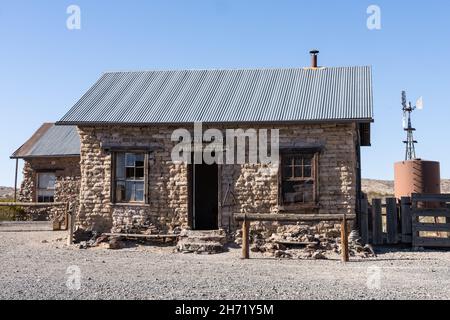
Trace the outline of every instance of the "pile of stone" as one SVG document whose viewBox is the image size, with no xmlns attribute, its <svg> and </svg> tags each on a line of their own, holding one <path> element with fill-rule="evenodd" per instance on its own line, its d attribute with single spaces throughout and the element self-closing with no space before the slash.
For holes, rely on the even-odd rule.
<svg viewBox="0 0 450 320">
<path fill-rule="evenodd" d="M 252 252 L 281 259 L 309 259 L 322 260 L 339 258 L 341 251 L 340 236 L 340 232 L 337 228 L 320 230 L 320 228 L 303 225 L 298 225 L 294 226 L 285 226 L 281 227 L 268 238 L 262 233 L 255 230 L 251 231 L 251 240 L 252 244 L 250 248 Z M 354 257 L 367 258 L 376 256 L 371 246 L 362 244 L 361 239 L 353 233 L 349 238 L 349 250 L 350 256 Z M 236 243 L 241 245 L 242 241 L 241 232 L 236 232 Z"/>
</svg>

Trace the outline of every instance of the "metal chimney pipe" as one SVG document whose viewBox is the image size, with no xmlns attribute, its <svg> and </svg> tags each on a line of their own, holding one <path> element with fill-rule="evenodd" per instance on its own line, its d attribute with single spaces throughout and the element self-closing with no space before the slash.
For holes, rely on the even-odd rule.
<svg viewBox="0 0 450 320">
<path fill-rule="evenodd" d="M 318 68 L 318 57 L 319 51 L 317 50 L 312 50 L 310 51 L 311 57 L 311 67 L 314 68 Z"/>
</svg>

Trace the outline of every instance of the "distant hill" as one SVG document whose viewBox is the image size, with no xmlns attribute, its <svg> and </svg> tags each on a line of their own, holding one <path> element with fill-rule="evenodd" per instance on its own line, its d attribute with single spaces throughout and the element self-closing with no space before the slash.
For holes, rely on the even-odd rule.
<svg viewBox="0 0 450 320">
<path fill-rule="evenodd" d="M 0 187 L 0 199 L 12 199 L 14 196 L 14 188 L 6 187 Z"/>
<path fill-rule="evenodd" d="M 368 198 L 371 199 L 375 197 L 388 197 L 394 195 L 394 182 L 389 180 L 382 180 L 362 179 L 362 188 L 364 193 L 368 194 Z M 443 179 L 441 182 L 441 193 L 450 193 L 450 179 Z"/>
</svg>

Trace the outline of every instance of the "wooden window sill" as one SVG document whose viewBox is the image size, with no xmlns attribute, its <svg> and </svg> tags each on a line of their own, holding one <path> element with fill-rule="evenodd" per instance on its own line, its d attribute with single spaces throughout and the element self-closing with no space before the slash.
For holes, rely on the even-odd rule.
<svg viewBox="0 0 450 320">
<path fill-rule="evenodd" d="M 287 213 L 295 211 L 314 210 L 318 210 L 320 209 L 320 205 L 318 204 L 304 204 L 302 205 L 283 205 L 279 206 L 280 213 L 281 212 L 287 212 Z"/>
<path fill-rule="evenodd" d="M 150 207 L 150 204 L 142 203 L 133 202 L 129 203 L 110 203 L 110 206 L 113 207 L 147 207 L 145 208 Z"/>
</svg>

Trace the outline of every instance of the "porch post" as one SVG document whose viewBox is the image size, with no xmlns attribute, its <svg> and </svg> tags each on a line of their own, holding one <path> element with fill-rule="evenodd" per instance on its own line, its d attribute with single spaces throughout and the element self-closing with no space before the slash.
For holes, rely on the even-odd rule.
<svg viewBox="0 0 450 320">
<path fill-rule="evenodd" d="M 16 158 L 15 174 L 15 178 L 14 193 L 14 202 L 17 202 L 17 189 L 18 173 L 18 164 L 19 160 L 20 159 Z"/>
</svg>

